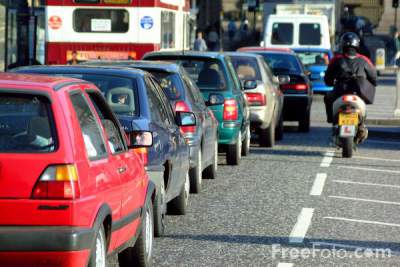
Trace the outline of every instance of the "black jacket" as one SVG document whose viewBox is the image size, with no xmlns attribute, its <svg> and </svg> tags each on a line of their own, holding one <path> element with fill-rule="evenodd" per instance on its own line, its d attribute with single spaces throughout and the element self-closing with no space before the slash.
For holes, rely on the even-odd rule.
<svg viewBox="0 0 400 267">
<path fill-rule="evenodd" d="M 335 90 L 337 90 L 336 86 L 338 82 L 344 81 L 349 78 L 353 75 L 359 77 L 363 77 L 367 79 L 373 86 L 377 86 L 377 75 L 376 70 L 374 66 L 368 58 L 360 54 L 353 57 L 349 57 L 344 55 L 339 54 L 332 59 L 325 74 L 325 81 L 326 85 L 331 86 L 335 86 Z"/>
</svg>

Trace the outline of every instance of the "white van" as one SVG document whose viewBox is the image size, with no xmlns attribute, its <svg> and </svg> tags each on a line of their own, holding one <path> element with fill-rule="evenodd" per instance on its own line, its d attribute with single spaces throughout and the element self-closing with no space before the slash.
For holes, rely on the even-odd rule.
<svg viewBox="0 0 400 267">
<path fill-rule="evenodd" d="M 264 36 L 264 44 L 261 46 L 281 48 L 301 48 L 305 47 L 310 48 L 320 48 L 331 49 L 329 25 L 327 16 L 321 15 L 307 15 L 295 14 L 291 15 L 270 15 L 267 21 Z"/>
</svg>

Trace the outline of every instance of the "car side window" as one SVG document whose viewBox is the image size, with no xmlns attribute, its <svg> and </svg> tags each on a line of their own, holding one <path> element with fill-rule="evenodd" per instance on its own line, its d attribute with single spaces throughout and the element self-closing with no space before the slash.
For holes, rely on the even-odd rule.
<svg viewBox="0 0 400 267">
<path fill-rule="evenodd" d="M 168 118 L 169 123 L 172 124 L 175 120 L 175 116 L 170 103 L 164 92 L 162 90 L 159 84 L 153 79 L 151 79 L 153 83 L 156 92 L 159 96 L 159 99 L 161 103 L 162 101 L 163 111 L 165 112 L 163 112 Z"/>
<path fill-rule="evenodd" d="M 76 116 L 79 122 L 85 146 L 89 160 L 96 160 L 107 156 L 107 152 L 103 136 L 102 135 L 100 127 L 97 122 L 94 114 L 90 108 L 86 99 L 82 93 L 78 92 L 79 93 L 73 93 L 70 95 L 70 99 L 76 114 Z"/>
<path fill-rule="evenodd" d="M 149 108 L 151 112 L 152 119 L 155 121 L 161 122 L 166 125 L 169 125 L 169 121 L 168 118 L 163 109 L 163 105 L 156 92 L 152 82 L 146 76 L 145 81 L 147 92 L 149 103 Z"/>
<path fill-rule="evenodd" d="M 95 92 L 87 92 L 101 120 L 102 125 L 105 130 L 107 137 L 108 144 L 110 148 L 112 154 L 118 154 L 127 150 L 123 137 L 124 138 L 121 132 L 120 127 L 115 117 L 103 98 L 99 93 Z"/>
</svg>

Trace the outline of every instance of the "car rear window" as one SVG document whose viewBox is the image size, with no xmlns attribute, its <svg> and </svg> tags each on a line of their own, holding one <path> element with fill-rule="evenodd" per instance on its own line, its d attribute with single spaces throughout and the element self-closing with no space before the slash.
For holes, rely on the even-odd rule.
<svg viewBox="0 0 400 267">
<path fill-rule="evenodd" d="M 5 153 L 42 153 L 51 152 L 56 149 L 56 137 L 50 103 L 49 99 L 43 96 L 22 94 L 16 94 L 0 93 L 0 152 Z"/>
<path fill-rule="evenodd" d="M 89 33 L 93 32 L 112 33 L 126 33 L 129 29 L 129 14 L 127 10 L 121 9 L 76 9 L 73 14 L 73 27 L 76 32 L 82 32 Z"/>
<path fill-rule="evenodd" d="M 298 55 L 304 66 L 319 65 L 328 65 L 330 60 L 329 57 L 328 53 L 320 52 L 296 52 L 297 56 Z"/>
<path fill-rule="evenodd" d="M 233 65 L 240 80 L 255 80 L 260 81 L 262 80 L 260 71 L 259 66 L 257 62 L 257 59 L 253 57 L 237 56 L 231 56 L 231 60 Z"/>
<path fill-rule="evenodd" d="M 264 53 L 260 54 L 262 55 L 270 68 L 271 68 L 275 75 L 293 73 L 298 73 L 296 74 L 302 73 L 302 69 L 299 63 L 294 55 L 287 54 L 273 53 Z"/>
<path fill-rule="evenodd" d="M 272 27 L 272 37 L 271 42 L 272 44 L 281 45 L 289 45 L 293 44 L 293 24 L 291 23 L 274 23 Z"/>
<path fill-rule="evenodd" d="M 183 91 L 184 91 L 178 74 L 174 73 L 170 73 L 161 71 L 147 70 L 155 77 L 159 83 L 164 92 L 170 101 L 174 101 L 180 99 L 182 99 L 184 95 Z"/>
<path fill-rule="evenodd" d="M 300 34 L 299 35 L 299 44 L 302 45 L 320 45 L 321 43 L 321 33 L 320 24 L 318 23 L 300 23 L 299 30 Z"/>
</svg>

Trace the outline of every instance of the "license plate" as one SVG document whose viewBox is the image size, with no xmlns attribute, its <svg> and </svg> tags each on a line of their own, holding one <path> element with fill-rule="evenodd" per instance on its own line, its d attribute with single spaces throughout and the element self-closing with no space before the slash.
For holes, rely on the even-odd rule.
<svg viewBox="0 0 400 267">
<path fill-rule="evenodd" d="M 358 125 L 359 121 L 358 120 L 358 113 L 345 114 L 341 113 L 339 115 L 339 126 L 346 125 Z"/>
<path fill-rule="evenodd" d="M 345 125 L 340 127 L 340 137 L 354 137 L 356 134 L 356 126 L 352 125 Z"/>
</svg>

